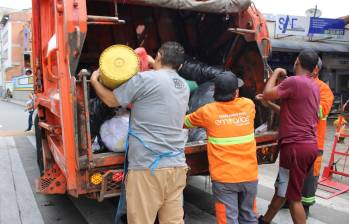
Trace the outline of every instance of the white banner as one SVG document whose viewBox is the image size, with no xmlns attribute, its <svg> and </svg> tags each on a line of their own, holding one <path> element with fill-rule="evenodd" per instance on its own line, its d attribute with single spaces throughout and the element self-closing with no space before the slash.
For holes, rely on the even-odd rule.
<svg viewBox="0 0 349 224">
<path fill-rule="evenodd" d="M 307 36 L 309 31 L 310 19 L 307 17 L 299 16 L 283 15 L 279 15 L 277 16 L 276 27 L 276 34 L 279 35 L 292 35 L 303 36 Z"/>
</svg>

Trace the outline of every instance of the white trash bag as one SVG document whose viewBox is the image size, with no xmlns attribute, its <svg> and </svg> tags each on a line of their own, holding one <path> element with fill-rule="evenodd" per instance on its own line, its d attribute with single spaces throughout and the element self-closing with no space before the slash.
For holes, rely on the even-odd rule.
<svg viewBox="0 0 349 224">
<path fill-rule="evenodd" d="M 116 116 L 109 120 L 105 121 L 102 125 L 100 129 L 100 135 L 103 142 L 108 149 L 109 150 L 115 152 L 125 152 L 125 150 L 124 145 L 127 137 L 129 126 L 129 112 L 125 112 L 120 115 Z"/>
</svg>

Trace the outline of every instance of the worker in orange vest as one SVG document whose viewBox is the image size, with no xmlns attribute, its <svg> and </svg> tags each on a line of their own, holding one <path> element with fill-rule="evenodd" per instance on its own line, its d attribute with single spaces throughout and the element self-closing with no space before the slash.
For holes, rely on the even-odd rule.
<svg viewBox="0 0 349 224">
<path fill-rule="evenodd" d="M 215 89 L 214 96 L 215 102 L 203 106 L 193 113 L 186 116 L 184 124 L 186 128 L 202 127 L 206 129 L 208 139 L 207 148 L 210 174 L 212 179 L 212 189 L 215 200 L 215 204 L 217 223 L 221 224 L 232 223 L 257 223 L 256 215 L 253 210 L 257 189 L 257 185 L 258 165 L 256 155 L 256 142 L 254 136 L 254 128 L 255 106 L 252 100 L 240 97 L 238 88 L 243 85 L 243 81 L 239 79 L 232 73 L 225 71 L 215 79 Z"/>
<path fill-rule="evenodd" d="M 333 102 L 334 96 L 331 90 L 328 85 L 319 79 L 319 74 L 322 67 L 322 62 L 320 57 L 318 63 L 318 64 L 314 70 L 314 79 L 316 83 L 320 89 L 320 99 L 319 116 L 319 120 L 317 124 L 317 142 L 319 153 L 314 163 L 313 167 L 306 178 L 304 184 L 302 192 L 302 201 L 305 211 L 307 218 L 309 213 L 309 207 L 315 203 L 315 194 L 320 173 L 322 161 L 324 146 L 327 124 L 327 117 L 330 112 Z"/>
</svg>

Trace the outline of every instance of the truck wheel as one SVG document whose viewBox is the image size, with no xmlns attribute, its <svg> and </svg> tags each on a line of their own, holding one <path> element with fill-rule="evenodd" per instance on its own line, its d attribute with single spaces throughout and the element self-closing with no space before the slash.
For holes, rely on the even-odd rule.
<svg viewBox="0 0 349 224">
<path fill-rule="evenodd" d="M 43 155 L 42 144 L 42 137 L 44 137 L 44 134 L 42 130 L 39 125 L 39 119 L 38 115 L 36 115 L 34 120 L 35 134 L 36 140 L 37 158 L 37 163 L 39 168 L 40 174 L 41 175 L 43 175 L 44 171 Z"/>
</svg>

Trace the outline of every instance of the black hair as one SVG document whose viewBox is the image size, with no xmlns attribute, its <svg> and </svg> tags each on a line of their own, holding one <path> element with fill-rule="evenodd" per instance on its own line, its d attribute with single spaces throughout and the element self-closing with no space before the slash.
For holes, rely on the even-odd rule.
<svg viewBox="0 0 349 224">
<path fill-rule="evenodd" d="M 307 49 L 307 50 L 302 50 L 298 56 L 298 57 L 300 64 L 303 69 L 308 71 L 308 72 L 312 73 L 314 69 L 317 65 L 319 60 L 319 56 L 318 55 L 315 51 Z"/>
<path fill-rule="evenodd" d="M 214 100 L 217 102 L 228 102 L 234 100 L 236 97 L 237 96 L 236 91 L 230 94 L 220 95 L 219 94 L 215 92 L 213 98 L 214 96 Z"/>
<path fill-rule="evenodd" d="M 166 42 L 160 47 L 159 52 L 161 55 L 161 61 L 162 65 L 169 66 L 176 70 L 178 70 L 181 64 L 183 64 L 185 59 L 185 53 L 184 49 L 182 45 L 176 42 Z"/>
</svg>

